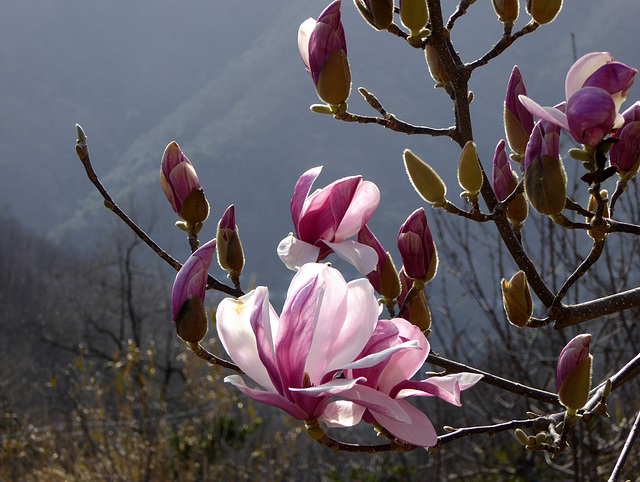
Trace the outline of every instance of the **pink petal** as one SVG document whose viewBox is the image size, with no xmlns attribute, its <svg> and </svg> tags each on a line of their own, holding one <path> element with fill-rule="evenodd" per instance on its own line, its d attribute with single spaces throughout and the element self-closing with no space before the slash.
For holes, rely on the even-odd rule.
<svg viewBox="0 0 640 482">
<path fill-rule="evenodd" d="M 358 279 L 348 283 L 345 297 L 338 308 L 338 313 L 327 312 L 322 314 L 322 318 L 318 320 L 319 325 L 311 352 L 307 363 L 307 367 L 310 374 L 322 366 L 326 367 L 325 372 L 339 369 L 356 359 L 366 345 L 375 329 L 380 311 L 380 307 L 370 284 L 366 279 Z M 326 297 L 325 302 L 330 303 L 332 298 Z"/>
<path fill-rule="evenodd" d="M 429 447 L 434 446 L 437 442 L 437 435 L 432 424 L 426 415 L 416 408 L 404 400 L 396 400 L 402 406 L 410 418 L 409 422 L 403 423 L 386 416 L 378 412 L 371 411 L 374 418 L 395 437 L 409 444 L 424 447 Z"/>
<path fill-rule="evenodd" d="M 298 420 L 305 420 L 310 418 L 311 414 L 308 414 L 295 404 L 284 397 L 275 393 L 259 390 L 249 388 L 244 381 L 239 375 L 232 375 L 225 377 L 224 381 L 233 385 L 246 395 L 255 400 L 262 403 L 280 408 Z"/>
<path fill-rule="evenodd" d="M 347 238 L 357 234 L 371 217 L 378 205 L 380 200 L 380 193 L 378 188 L 374 183 L 367 181 L 363 181 L 356 190 L 355 195 L 351 198 L 346 211 L 340 219 L 335 235 L 335 241 L 339 242 Z"/>
<path fill-rule="evenodd" d="M 320 173 L 322 169 L 322 166 L 318 166 L 307 171 L 299 178 L 294 189 L 294 193 L 290 205 L 290 209 L 295 229 L 298 231 L 298 227 L 303 206 L 313 183 Z"/>
<path fill-rule="evenodd" d="M 315 263 L 318 259 L 320 252 L 320 248 L 300 240 L 291 235 L 289 235 L 280 242 L 277 249 L 278 255 L 283 262 L 290 270 L 297 271 L 305 264 L 310 263 Z"/>
<path fill-rule="evenodd" d="M 606 52 L 593 52 L 585 55 L 576 61 L 568 71 L 565 82 L 565 99 L 569 99 L 578 90 L 582 88 L 586 80 L 600 67 L 614 60 L 610 53 Z"/>
<path fill-rule="evenodd" d="M 366 275 L 370 273 L 376 268 L 378 261 L 378 256 L 374 249 L 368 246 L 352 240 L 347 240 L 337 243 L 324 242 L 324 244 L 333 250 L 338 256 L 354 266 L 361 274 Z"/>
<path fill-rule="evenodd" d="M 391 389 L 399 382 L 410 379 L 423 365 L 430 351 L 430 345 L 426 338 L 419 328 L 413 325 L 403 318 L 395 318 L 391 320 L 399 328 L 399 338 L 409 340 L 416 341 L 420 350 L 407 350 L 393 355 L 389 362 L 380 375 L 379 384 L 379 389 L 386 393 L 390 393 Z"/>
<path fill-rule="evenodd" d="M 319 418 L 319 420 L 329 427 L 350 427 L 359 423 L 365 410 L 365 408 L 352 402 L 343 400 L 338 400 L 329 404 Z"/>
<path fill-rule="evenodd" d="M 304 22 L 300 25 L 298 35 L 298 45 L 300 54 L 303 62 L 307 71 L 311 74 L 310 66 L 309 61 L 309 39 L 315 27 L 316 23 L 315 19 L 309 18 Z"/>
<path fill-rule="evenodd" d="M 522 103 L 531 113 L 539 118 L 562 128 L 569 132 L 568 122 L 565 114 L 559 110 L 553 107 L 543 107 L 528 97 L 522 95 L 518 97 Z"/>
<path fill-rule="evenodd" d="M 393 399 L 386 394 L 372 388 L 359 384 L 350 389 L 339 394 L 340 397 L 362 406 L 391 420 L 408 423 L 411 419 L 406 410 L 406 404 Z"/>
<path fill-rule="evenodd" d="M 253 380 L 271 392 L 277 392 L 270 375 L 261 358 L 258 348 L 258 344 L 252 323 L 252 319 L 259 315 L 272 319 L 263 320 L 263 325 L 269 336 L 273 336 L 272 331 L 277 330 L 277 316 L 268 302 L 268 289 L 264 287 L 259 287 L 249 293 L 236 300 L 229 298 L 224 299 L 218 306 L 216 314 L 216 324 L 218 335 L 225 350 L 236 364 Z"/>
</svg>

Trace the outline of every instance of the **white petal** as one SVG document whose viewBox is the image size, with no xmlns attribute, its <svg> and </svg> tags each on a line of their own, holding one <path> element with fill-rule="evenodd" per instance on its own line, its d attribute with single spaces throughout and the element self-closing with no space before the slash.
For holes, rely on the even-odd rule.
<svg viewBox="0 0 640 482">
<path fill-rule="evenodd" d="M 277 251 L 278 255 L 284 263 L 290 270 L 297 271 L 306 263 L 313 263 L 317 261 L 320 252 L 320 248 L 299 240 L 291 234 L 283 239 L 278 246 Z"/>
</svg>

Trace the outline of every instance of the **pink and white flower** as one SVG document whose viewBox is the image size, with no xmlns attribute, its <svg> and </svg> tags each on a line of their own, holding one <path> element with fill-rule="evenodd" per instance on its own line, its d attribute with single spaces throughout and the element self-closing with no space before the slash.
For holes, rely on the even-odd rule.
<svg viewBox="0 0 640 482">
<path fill-rule="evenodd" d="M 378 258 L 375 249 L 347 238 L 354 236 L 358 233 L 370 218 L 377 207 L 380 199 L 380 194 L 376 185 L 368 181 L 363 181 L 361 176 L 346 177 L 336 181 L 324 188 L 309 194 L 312 185 L 322 168 L 316 167 L 304 173 L 299 179 L 295 187 L 290 207 L 296 236 L 291 235 L 280 242 L 277 253 L 289 269 L 297 270 L 306 263 L 321 261 L 332 252 L 354 265 L 361 273 L 366 275 L 375 269 Z"/>
</svg>

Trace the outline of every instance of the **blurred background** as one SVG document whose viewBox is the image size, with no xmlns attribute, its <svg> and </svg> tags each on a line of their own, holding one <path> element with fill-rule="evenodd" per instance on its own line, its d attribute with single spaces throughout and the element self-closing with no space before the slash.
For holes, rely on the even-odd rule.
<svg viewBox="0 0 640 482">
<path fill-rule="evenodd" d="M 326 0 L 234 0 L 169 0 L 55 1 L 2 2 L 0 21 L 0 220 L 0 348 L 5 356 L 0 368 L 0 400 L 5 418 L 0 424 L 7 477 L 30 479 L 46 475 L 81 480 L 86 460 L 100 460 L 93 468 L 111 480 L 157 480 L 158 453 L 170 453 L 174 472 L 163 474 L 177 480 L 206 479 L 221 454 L 235 454 L 219 473 L 241 474 L 240 465 L 267 475 L 276 459 L 286 479 L 307 470 L 277 447 L 299 447 L 292 421 L 270 411 L 268 421 L 244 398 L 221 385 L 222 370 L 211 371 L 185 352 L 173 332 L 168 301 L 174 271 L 132 236 L 102 204 L 74 152 L 76 122 L 86 130 L 93 167 L 116 202 L 165 249 L 184 262 L 190 249 L 157 182 L 161 156 L 167 143 L 176 140 L 195 167 L 212 209 L 200 238 L 213 238 L 218 218 L 233 203 L 247 260 L 243 281 L 269 285 L 277 311 L 291 276 L 276 255 L 276 244 L 293 229 L 288 206 L 296 179 L 311 166 L 325 166 L 315 187 L 322 187 L 341 177 L 358 174 L 380 186 L 381 202 L 369 225 L 398 262 L 395 240 L 399 226 L 423 202 L 409 185 L 402 163 L 402 150 L 410 148 L 444 177 L 455 200 L 458 147 L 447 139 L 400 135 L 375 126 L 350 125 L 308 110 L 317 99 L 311 78 L 305 71 L 297 49 L 297 28 L 307 17 L 317 17 L 327 4 Z M 592 51 L 608 51 L 627 65 L 640 66 L 638 23 L 640 4 L 635 0 L 566 2 L 556 21 L 523 38 L 487 66 L 476 71 L 472 77 L 474 134 L 483 166 L 490 166 L 496 143 L 504 136 L 502 117 L 504 94 L 511 69 L 518 64 L 531 97 L 548 106 L 564 99 L 564 78 L 574 59 Z M 376 95 L 386 109 L 407 122 L 439 128 L 453 125 L 451 102 L 442 90 L 435 90 L 422 54 L 397 37 L 371 29 L 347 0 L 342 9 L 353 82 L 349 111 L 365 115 L 376 115 L 355 90 L 361 85 Z M 428 208 L 438 246 L 459 247 L 465 263 L 443 253 L 439 275 L 428 291 L 434 322 L 433 349 L 471 361 L 481 350 L 478 339 L 493 336 L 462 278 L 466 270 L 493 273 L 484 308 L 501 320 L 498 278 L 514 271 L 509 261 L 497 268 L 492 258 L 472 255 L 476 249 L 491 249 L 496 235 L 468 232 L 462 223 L 449 225 Z M 451 37 L 465 62 L 479 58 L 499 40 L 503 30 L 489 1 L 479 1 L 457 23 Z M 322 474 L 339 479 L 353 477 L 389 463 L 342 457 Z M 402 479 L 421 463 L 398 455 L 391 459 Z M 522 3 L 518 29 L 530 20 Z M 443 2 L 445 17 L 453 11 L 456 2 Z M 224 281 L 225 273 L 212 264 L 212 275 Z M 249 437 L 265 443 L 247 450 Z M 637 84 L 630 92 L 631 103 L 640 96 Z M 163 430 L 164 442 L 149 448 Z M 305 463 L 323 455 L 307 452 Z M 136 454 L 136 464 L 122 454 Z M 219 297 L 209 296 L 212 309 Z M 439 471 L 448 467 L 443 456 Z"/>
</svg>

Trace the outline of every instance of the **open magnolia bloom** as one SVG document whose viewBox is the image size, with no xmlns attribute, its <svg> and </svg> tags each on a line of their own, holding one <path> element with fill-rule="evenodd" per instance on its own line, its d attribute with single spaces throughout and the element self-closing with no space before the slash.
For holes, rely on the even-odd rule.
<svg viewBox="0 0 640 482">
<path fill-rule="evenodd" d="M 370 218 L 377 207 L 380 199 L 380 194 L 376 185 L 368 181 L 363 181 L 361 176 L 355 176 L 339 179 L 328 186 L 309 195 L 312 184 L 321 172 L 322 167 L 316 167 L 304 173 L 296 184 L 290 206 L 296 236 L 291 235 L 281 241 L 278 247 L 278 254 L 287 267 L 295 271 L 305 264 L 323 260 L 333 252 L 356 267 L 360 273 L 366 275 L 375 269 L 378 258 L 375 249 L 347 238 L 354 236 L 358 233 Z"/>
<path fill-rule="evenodd" d="M 604 52 L 593 52 L 577 60 L 570 69 L 565 80 L 566 106 L 565 113 L 551 107 L 543 107 L 524 95 L 519 96 L 521 103 L 534 115 L 562 128 L 571 134 L 578 143 L 593 147 L 599 144 L 609 131 L 621 127 L 624 122 L 622 115 L 618 113 L 620 106 L 628 96 L 628 92 L 638 71 L 619 62 L 615 62 L 611 54 Z"/>
<path fill-rule="evenodd" d="M 423 365 L 429 353 L 430 347 L 429 343 L 419 328 L 400 318 L 395 318 L 389 321 L 380 321 L 360 357 L 365 360 L 373 353 L 387 351 L 404 345 L 408 339 L 418 342 L 419 350 L 405 350 L 397 352 L 377 365 L 350 369 L 344 373 L 347 378 L 356 378 L 361 381 L 338 395 L 345 400 L 334 402 L 327 407 L 324 414 L 325 421 L 331 426 L 343 426 L 345 422 L 352 425 L 362 419 L 369 423 L 377 423 L 398 439 L 413 445 L 429 447 L 437 443 L 437 433 L 427 416 L 404 399 L 412 396 L 437 397 L 457 406 L 461 405 L 460 392 L 474 386 L 483 376 L 466 372 L 439 377 L 433 377 L 420 381 L 409 380 Z M 378 405 L 387 408 L 389 402 L 394 402 L 406 412 L 408 418 L 390 417 L 373 405 L 369 406 L 362 404 L 360 400 L 378 399 L 381 395 L 388 399 L 387 404 L 378 403 Z M 305 392 L 312 392 L 316 389 L 310 388 Z"/>
<path fill-rule="evenodd" d="M 260 402 L 281 408 L 296 419 L 347 425 L 351 422 L 358 423 L 347 414 L 340 414 L 328 409 L 332 397 L 339 396 L 382 414 L 392 420 L 410 421 L 410 417 L 400 404 L 381 392 L 370 393 L 363 399 L 359 393 L 348 391 L 365 379 L 343 376 L 348 369 L 375 366 L 399 350 L 417 350 L 418 341 L 408 340 L 379 351 L 370 350 L 365 357 L 360 356 L 378 325 L 379 306 L 370 283 L 364 278 L 347 283 L 338 271 L 324 264 L 310 263 L 301 268 L 291 282 L 281 316 L 277 315 L 269 302 L 269 296 L 267 287 L 259 287 L 237 300 L 228 298 L 220 303 L 216 315 L 218 335 L 227 353 L 243 372 L 265 390 L 250 388 L 240 375 L 227 376 L 224 381 L 231 383 L 248 396 Z"/>
</svg>

